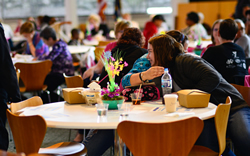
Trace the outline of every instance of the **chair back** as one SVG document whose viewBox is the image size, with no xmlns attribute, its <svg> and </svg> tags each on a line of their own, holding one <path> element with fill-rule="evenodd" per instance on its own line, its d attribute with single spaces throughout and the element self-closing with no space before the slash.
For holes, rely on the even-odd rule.
<svg viewBox="0 0 250 156">
<path fill-rule="evenodd" d="M 224 152 L 226 145 L 226 132 L 227 128 L 228 120 L 231 104 L 232 102 L 230 97 L 228 96 L 225 104 L 219 104 L 216 110 L 215 117 L 215 124 L 216 130 L 219 146 L 219 155 L 220 155 Z"/>
<path fill-rule="evenodd" d="M 234 86 L 243 97 L 245 101 L 246 101 L 249 106 L 250 106 L 250 87 L 243 86 L 235 84 L 230 84 Z"/>
<path fill-rule="evenodd" d="M 98 62 L 102 55 L 105 49 L 106 48 L 100 47 L 96 47 L 94 52 L 95 54 L 95 60 Z"/>
<path fill-rule="evenodd" d="M 67 76 L 64 72 L 63 76 L 64 75 L 65 80 L 67 87 L 68 88 L 83 87 L 84 82 L 83 81 L 82 77 L 80 75 L 74 76 Z"/>
<path fill-rule="evenodd" d="M 25 86 L 25 91 L 35 91 L 42 90 L 44 86 L 44 81 L 47 75 L 51 70 L 52 65 L 52 61 L 48 60 L 46 60 L 44 61 L 31 63 L 27 63 L 19 62 L 21 63 L 16 63 L 15 66 L 18 71 L 19 68 L 20 72 L 20 77 L 22 80 Z"/>
<path fill-rule="evenodd" d="M 99 42 L 98 46 L 101 47 L 105 47 L 110 43 L 116 41 L 114 40 L 110 40 L 108 41 L 99 41 Z"/>
<path fill-rule="evenodd" d="M 41 147 L 43 140 L 45 136 L 47 127 L 46 128 L 46 123 L 42 116 L 37 115 L 33 116 L 19 116 L 14 114 L 7 109 L 7 116 L 8 120 L 13 136 L 17 153 L 22 152 L 23 152 L 27 155 L 33 153 L 38 153 L 40 147 Z"/>
<path fill-rule="evenodd" d="M 10 104 L 10 108 L 13 114 L 14 113 L 18 113 L 16 112 L 26 107 L 37 106 L 42 105 L 43 103 L 42 99 L 38 96 L 34 96 L 34 97 L 28 99 L 17 103 L 12 103 Z"/>
<path fill-rule="evenodd" d="M 204 124 L 202 120 L 197 117 L 191 117 L 191 118 L 180 120 L 180 121 L 164 123 L 145 123 L 130 121 L 124 121 L 119 124 L 117 130 L 118 134 L 132 153 L 133 155 L 138 156 L 153 156 L 151 155 L 160 156 L 164 155 L 181 156 L 187 156 L 203 129 Z"/>
</svg>

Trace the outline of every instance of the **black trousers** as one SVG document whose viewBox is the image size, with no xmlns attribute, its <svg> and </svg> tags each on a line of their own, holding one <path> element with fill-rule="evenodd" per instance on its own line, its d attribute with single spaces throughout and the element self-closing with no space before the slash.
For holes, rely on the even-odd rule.
<svg viewBox="0 0 250 156">
<path fill-rule="evenodd" d="M 45 79 L 44 84 L 48 86 L 47 89 L 49 92 L 50 90 L 50 96 L 51 102 L 57 102 L 58 100 L 58 95 L 56 93 L 52 92 L 57 89 L 57 87 L 65 82 L 65 78 L 64 78 L 63 74 L 59 73 L 49 73 Z M 43 93 L 42 93 L 41 97 L 44 103 L 49 103 L 48 96 L 46 92 L 45 92 Z M 63 101 L 64 99 L 60 97 L 59 101 Z"/>
<path fill-rule="evenodd" d="M 8 133 L 5 126 L 6 126 L 6 122 L 7 118 L 6 115 L 6 111 L 8 107 L 7 108 L 8 97 L 6 91 L 4 89 L 0 88 L 0 149 L 3 150 L 7 151 L 9 143 Z"/>
</svg>

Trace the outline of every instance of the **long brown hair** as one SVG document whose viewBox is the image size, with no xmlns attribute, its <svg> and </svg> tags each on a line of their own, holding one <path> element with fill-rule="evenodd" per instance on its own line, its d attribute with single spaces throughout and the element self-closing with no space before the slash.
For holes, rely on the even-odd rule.
<svg viewBox="0 0 250 156">
<path fill-rule="evenodd" d="M 172 61 L 173 57 L 181 53 L 184 53 L 184 49 L 182 45 L 174 39 L 174 38 L 167 34 L 160 34 L 162 35 L 157 35 L 149 39 L 149 44 L 151 44 L 153 48 L 154 55 L 155 61 L 156 62 L 158 66 L 162 66 L 166 68 L 170 67 L 169 66 L 169 63 Z"/>
</svg>

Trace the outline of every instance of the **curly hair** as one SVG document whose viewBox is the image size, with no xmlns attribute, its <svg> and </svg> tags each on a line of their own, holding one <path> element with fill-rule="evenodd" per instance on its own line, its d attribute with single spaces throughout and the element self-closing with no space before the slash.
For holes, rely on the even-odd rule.
<svg viewBox="0 0 250 156">
<path fill-rule="evenodd" d="M 168 68 L 170 63 L 172 60 L 174 56 L 176 56 L 181 53 L 185 53 L 184 52 L 183 46 L 172 37 L 170 35 L 166 34 L 161 34 L 163 35 L 157 35 L 149 39 L 149 44 L 151 44 L 153 48 L 154 55 L 156 64 L 154 65 L 162 66 L 166 68 Z"/>
<path fill-rule="evenodd" d="M 141 31 L 137 28 L 125 28 L 123 33 L 120 39 L 118 40 L 117 45 L 124 44 L 138 45 L 138 46 L 142 47 L 144 45 L 145 41 L 145 39 Z"/>
</svg>

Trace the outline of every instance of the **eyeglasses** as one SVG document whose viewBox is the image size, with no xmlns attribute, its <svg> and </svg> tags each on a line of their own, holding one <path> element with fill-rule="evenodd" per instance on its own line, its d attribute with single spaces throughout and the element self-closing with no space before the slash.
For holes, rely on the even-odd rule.
<svg viewBox="0 0 250 156">
<path fill-rule="evenodd" d="M 214 28 L 213 31 L 218 31 L 219 29 L 218 28 Z"/>
</svg>

